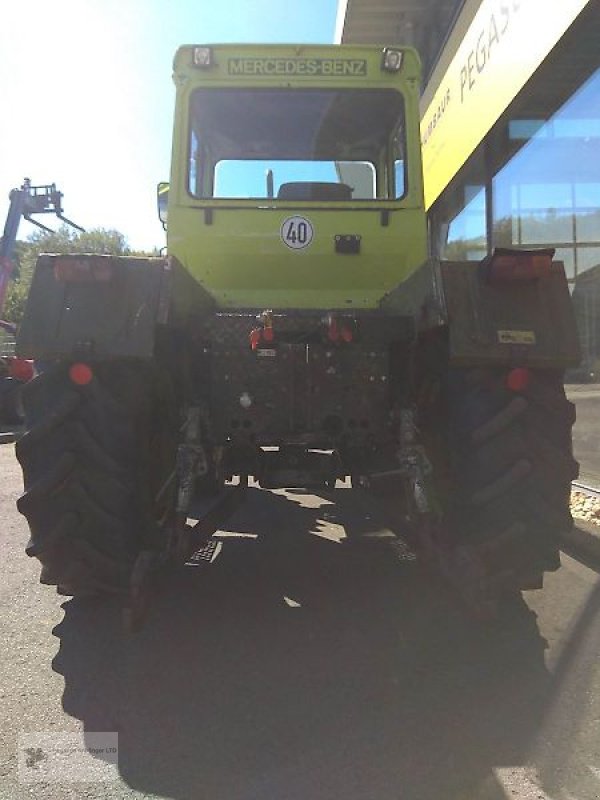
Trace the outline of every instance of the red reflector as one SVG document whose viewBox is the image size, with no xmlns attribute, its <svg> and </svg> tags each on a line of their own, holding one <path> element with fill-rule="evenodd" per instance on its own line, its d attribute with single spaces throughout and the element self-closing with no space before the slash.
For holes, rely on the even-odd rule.
<svg viewBox="0 0 600 800">
<path fill-rule="evenodd" d="M 554 249 L 534 251 L 522 251 L 497 248 L 494 253 L 486 264 L 487 278 L 490 283 L 509 281 L 527 281 L 542 278 L 550 272 Z"/>
<path fill-rule="evenodd" d="M 342 326 L 341 331 L 341 337 L 345 343 L 349 343 L 353 341 L 353 333 L 350 328 L 346 326 Z"/>
<path fill-rule="evenodd" d="M 516 392 L 520 392 L 526 389 L 530 381 L 530 371 L 526 368 L 514 368 L 507 373 L 506 380 L 506 385 L 509 390 Z"/>
<path fill-rule="evenodd" d="M 111 280 L 113 272 L 112 260 L 108 256 L 84 256 L 78 257 L 64 256 L 55 259 L 54 264 L 54 276 L 57 281 L 82 283 L 91 282 L 107 282 Z"/>
<path fill-rule="evenodd" d="M 83 386 L 89 384 L 93 378 L 93 373 L 91 368 L 87 364 L 79 362 L 80 363 L 73 363 L 69 369 L 69 376 L 72 382 L 78 385 Z"/>
<path fill-rule="evenodd" d="M 27 382 L 33 378 L 34 372 L 33 362 L 26 359 L 14 358 L 9 361 L 8 367 L 9 375 L 14 378 L 22 382 Z"/>
</svg>

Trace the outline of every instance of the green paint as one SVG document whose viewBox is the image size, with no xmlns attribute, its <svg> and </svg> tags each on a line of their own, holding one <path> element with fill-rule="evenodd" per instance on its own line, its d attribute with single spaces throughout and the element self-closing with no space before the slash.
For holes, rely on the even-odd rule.
<svg viewBox="0 0 600 800">
<path fill-rule="evenodd" d="M 402 68 L 397 74 L 381 70 L 382 47 L 344 46 L 275 46 L 221 45 L 213 47 L 213 66 L 203 69 L 193 66 L 193 46 L 180 47 L 175 57 L 174 78 L 177 88 L 172 167 L 168 203 L 168 250 L 222 308 L 324 308 L 375 308 L 385 293 L 408 278 L 426 259 L 426 225 L 423 201 L 419 131 L 418 98 L 420 67 L 415 51 L 405 47 Z M 403 95 L 405 106 L 405 160 L 408 165 L 408 190 L 403 199 L 333 200 L 222 199 L 192 196 L 188 190 L 190 99 L 195 89 L 284 89 L 288 91 L 341 88 L 368 90 L 394 89 Z M 391 191 L 393 161 L 391 140 L 381 148 L 376 165 L 382 177 L 378 179 L 378 195 L 383 196 Z M 360 254 L 337 254 L 334 237 L 349 234 L 360 236 Z M 296 215 L 307 220 L 307 226 L 281 228 L 285 220 Z M 210 179 L 203 178 L 201 194 L 210 195 Z M 219 147 L 227 148 L 227 142 L 218 138 Z M 381 212 L 388 212 L 386 226 Z"/>
</svg>

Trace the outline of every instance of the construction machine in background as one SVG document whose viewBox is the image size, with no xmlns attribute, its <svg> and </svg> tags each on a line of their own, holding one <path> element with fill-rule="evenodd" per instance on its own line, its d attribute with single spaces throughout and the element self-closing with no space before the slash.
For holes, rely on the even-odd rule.
<svg viewBox="0 0 600 800">
<path fill-rule="evenodd" d="M 35 216 L 52 213 L 63 222 L 79 230 L 84 230 L 63 215 L 62 194 L 54 184 L 34 186 L 27 177 L 20 188 L 13 189 L 9 194 L 9 207 L 0 244 L 0 424 L 14 425 L 23 423 L 22 385 L 31 379 L 34 373 L 32 360 L 16 357 L 14 345 L 17 326 L 13 323 L 1 319 L 9 284 L 14 272 L 14 249 L 21 220 L 25 219 L 44 231 L 53 232 L 40 222 Z"/>
<path fill-rule="evenodd" d="M 575 411 L 563 391 L 563 371 L 579 361 L 579 347 L 563 265 L 553 260 L 553 251 L 497 250 L 482 262 L 441 262 L 428 257 L 419 128 L 420 63 L 416 53 L 408 47 L 203 45 L 180 47 L 175 58 L 176 109 L 170 183 L 159 185 L 159 211 L 167 229 L 167 259 L 52 254 L 40 256 L 18 342 L 19 354 L 44 362 L 44 371 L 26 387 L 26 433 L 16 446 L 26 488 L 18 504 L 32 530 L 27 552 L 42 562 L 42 579 L 67 594 L 136 593 L 151 565 L 186 558 L 215 530 L 217 516 L 188 525 L 193 497 L 222 497 L 253 477 L 263 488 L 332 489 L 338 479 L 350 479 L 355 490 L 384 489 L 400 507 L 412 544 L 431 558 L 473 604 L 487 607 L 504 595 L 541 585 L 544 572 L 559 567 L 559 535 L 570 526 L 569 490 L 577 471 L 570 440 Z"/>
</svg>

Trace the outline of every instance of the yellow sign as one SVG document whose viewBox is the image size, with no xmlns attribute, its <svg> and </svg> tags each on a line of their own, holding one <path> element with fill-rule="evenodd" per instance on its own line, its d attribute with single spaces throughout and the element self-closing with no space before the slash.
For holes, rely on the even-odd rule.
<svg viewBox="0 0 600 800">
<path fill-rule="evenodd" d="M 422 115 L 421 128 L 426 208 L 431 206 L 552 48 L 590 0 L 560 0 L 556 3 L 545 0 L 483 0 L 456 53 L 427 108 Z"/>
</svg>

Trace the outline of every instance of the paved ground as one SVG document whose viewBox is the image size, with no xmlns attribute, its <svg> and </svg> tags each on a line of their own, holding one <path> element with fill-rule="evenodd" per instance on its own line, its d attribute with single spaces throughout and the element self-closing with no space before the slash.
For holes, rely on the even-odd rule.
<svg viewBox="0 0 600 800">
<path fill-rule="evenodd" d="M 152 797 L 197 800 L 419 800 L 539 800 L 590 800 L 600 795 L 600 579 L 565 556 L 564 567 L 508 619 L 489 631 L 464 618 L 448 594 L 419 571 L 415 563 L 391 559 L 382 543 L 360 544 L 362 533 L 380 529 L 375 511 L 341 488 L 326 499 L 255 491 L 229 527 L 232 532 L 258 534 L 259 539 L 226 542 L 221 557 L 210 567 L 189 568 L 165 589 L 141 635 L 123 636 L 117 610 L 62 601 L 50 588 L 37 584 L 37 564 L 22 554 L 27 528 L 13 507 L 21 483 L 11 444 L 0 448 L 3 575 L 0 587 L 0 632 L 3 723 L 0 727 L 0 796 L 1 800 Z M 105 760 L 84 756 L 83 767 L 107 769 L 104 783 L 19 783 L 16 768 L 19 733 L 74 732 L 83 740 L 83 732 L 118 731 L 119 767 L 110 771 Z M 44 767 L 45 752 L 32 749 L 26 775 Z M 339 542 L 345 534 L 357 543 Z"/>
<path fill-rule="evenodd" d="M 574 428 L 574 449 L 576 457 L 580 463 L 580 479 L 595 487 L 600 487 L 600 384 L 584 384 L 567 386 L 567 394 L 570 400 L 576 404 L 577 418 Z"/>
</svg>

